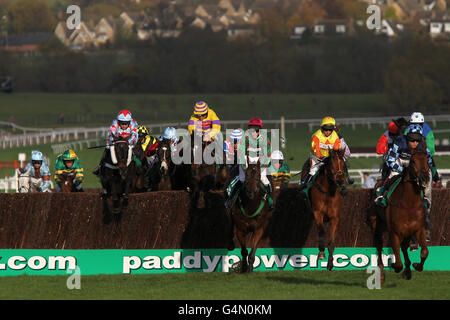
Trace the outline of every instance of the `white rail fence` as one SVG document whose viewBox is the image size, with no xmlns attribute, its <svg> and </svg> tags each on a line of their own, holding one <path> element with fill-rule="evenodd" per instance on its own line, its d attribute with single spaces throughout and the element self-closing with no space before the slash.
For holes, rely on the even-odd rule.
<svg viewBox="0 0 450 320">
<path fill-rule="evenodd" d="M 0 136 L 0 148 L 8 148 L 31 145 L 51 143 L 82 139 L 86 140 L 93 139 L 105 138 L 110 127 L 82 128 L 78 127 L 72 128 L 60 128 L 56 129 L 42 128 L 27 128 L 19 126 L 9 122 L 0 121 L 0 125 L 12 127 L 24 133 L 17 135 L 6 135 Z M 337 123 L 352 126 L 353 130 L 358 125 L 366 125 L 369 129 L 374 125 L 378 125 L 385 128 L 390 121 L 395 117 L 389 117 L 353 118 L 336 118 Z M 285 126 L 290 125 L 294 128 L 298 126 L 307 126 L 311 132 L 317 126 L 321 119 L 283 119 Z M 180 128 L 185 128 L 188 122 L 166 122 L 168 123 L 149 124 L 145 124 L 153 130 L 158 129 L 162 132 L 164 128 L 170 126 Z M 244 128 L 247 126 L 248 120 L 226 120 L 221 122 L 223 129 L 230 129 L 239 127 Z M 439 122 L 450 122 L 450 113 L 443 115 L 430 115 L 426 117 L 427 123 L 431 123 L 434 127 Z M 270 126 L 277 126 L 281 127 L 282 119 L 275 120 L 264 120 L 265 125 Z"/>
</svg>

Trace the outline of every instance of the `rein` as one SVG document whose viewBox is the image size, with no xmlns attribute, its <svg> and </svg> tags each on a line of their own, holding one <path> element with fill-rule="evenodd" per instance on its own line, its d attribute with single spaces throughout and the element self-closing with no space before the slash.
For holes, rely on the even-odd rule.
<svg viewBox="0 0 450 320">
<path fill-rule="evenodd" d="M 241 202 L 239 204 L 240 209 L 243 215 L 248 218 L 253 218 L 259 214 L 260 214 L 265 205 L 266 200 L 267 202 L 267 197 L 268 196 L 264 195 L 259 205 L 257 210 L 252 214 L 247 214 Z M 266 190 L 264 185 L 263 185 L 261 181 L 259 181 L 260 188 L 259 191 Z"/>
</svg>

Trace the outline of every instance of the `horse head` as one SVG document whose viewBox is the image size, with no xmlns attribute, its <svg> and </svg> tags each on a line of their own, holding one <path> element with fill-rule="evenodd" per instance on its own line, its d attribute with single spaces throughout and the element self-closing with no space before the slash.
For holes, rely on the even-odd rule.
<svg viewBox="0 0 450 320">
<path fill-rule="evenodd" d="M 132 146 L 128 146 L 128 139 L 126 138 L 118 137 L 113 140 L 113 145 L 110 149 L 111 153 L 111 158 L 114 164 L 116 164 L 119 168 L 119 172 L 122 180 L 126 180 L 128 173 L 128 166 L 130 165 L 132 158 Z"/>
<path fill-rule="evenodd" d="M 157 155 L 160 162 L 160 171 L 162 175 L 166 175 L 168 173 L 171 161 L 171 145 L 170 147 L 171 140 L 167 139 L 164 139 L 159 142 L 157 150 Z"/>
<path fill-rule="evenodd" d="M 71 192 L 72 190 L 73 184 L 73 180 L 75 177 L 75 173 L 63 173 L 56 176 L 58 177 L 58 178 L 61 182 L 61 192 Z"/>
<path fill-rule="evenodd" d="M 430 179 L 429 170 L 428 159 L 426 151 L 426 146 L 425 143 L 421 150 L 415 149 L 410 149 L 411 155 L 410 161 L 408 169 L 408 173 L 410 177 L 410 179 L 416 181 L 419 186 L 424 187 L 428 184 Z"/>
<path fill-rule="evenodd" d="M 259 158 L 258 158 L 257 162 L 249 162 L 248 167 L 246 170 L 245 175 L 245 182 L 247 195 L 249 199 L 252 199 L 259 190 L 261 177 L 261 170 Z"/>
<path fill-rule="evenodd" d="M 330 150 L 328 161 L 329 176 L 331 179 L 333 181 L 340 186 L 342 186 L 345 182 L 345 172 L 344 151 L 342 150 Z"/>
</svg>

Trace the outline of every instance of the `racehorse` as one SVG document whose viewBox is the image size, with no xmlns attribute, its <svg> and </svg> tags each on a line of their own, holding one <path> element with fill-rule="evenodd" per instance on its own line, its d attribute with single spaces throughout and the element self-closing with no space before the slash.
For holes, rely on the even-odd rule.
<svg viewBox="0 0 450 320">
<path fill-rule="evenodd" d="M 408 168 L 406 168 L 400 178 L 401 180 L 388 201 L 384 216 L 382 211 L 379 207 L 373 206 L 369 212 L 369 223 L 372 229 L 374 245 L 377 249 L 378 257 L 378 264 L 381 274 L 381 284 L 385 281 L 384 268 L 382 260 L 383 238 L 383 233 L 388 230 L 395 257 L 395 261 L 392 265 L 396 273 L 400 272 L 403 268 L 400 253 L 400 247 L 405 261 L 405 269 L 401 276 L 407 280 L 411 279 L 411 271 L 410 267 L 411 263 L 407 251 L 412 237 L 416 237 L 421 247 L 421 251 L 420 255 L 421 259 L 420 263 L 413 263 L 413 267 L 420 272 L 423 270 L 423 266 L 428 255 L 428 249 L 426 245 L 426 232 L 425 228 L 426 218 L 426 210 L 424 206 L 421 194 L 426 185 L 430 182 L 428 161 L 426 153 L 426 144 L 423 150 L 411 150 L 411 156 Z"/>
<path fill-rule="evenodd" d="M 157 186 L 157 190 L 172 190 L 172 182 L 175 166 L 171 158 L 171 152 L 170 139 L 163 139 L 159 141 L 156 151 L 158 161 L 154 165 L 156 166 L 155 171 L 154 177 L 156 180 Z"/>
<path fill-rule="evenodd" d="M 132 182 L 132 178 L 135 173 L 135 163 L 132 158 L 133 154 L 132 146 L 129 146 L 127 138 L 118 137 L 113 139 L 113 143 L 109 148 L 106 156 L 104 172 L 101 177 L 101 181 L 103 188 L 107 191 L 107 195 L 104 198 L 106 206 L 106 198 L 110 195 L 113 202 L 113 213 L 119 220 L 121 209 L 128 207 L 128 196 L 131 190 Z"/>
<path fill-rule="evenodd" d="M 213 141 L 207 142 L 203 140 L 200 146 L 194 144 L 194 134 L 191 137 L 191 179 L 189 188 L 193 199 L 193 203 L 197 204 L 197 208 L 203 208 L 205 205 L 205 200 L 204 193 L 214 189 L 216 184 L 216 169 L 217 171 L 216 163 L 208 164 L 203 162 L 199 164 L 194 162 L 196 156 L 194 156 L 197 152 L 201 152 L 202 156 L 205 149 L 206 148 L 213 143 L 216 143 Z M 211 156 L 215 157 L 215 153 Z"/>
<path fill-rule="evenodd" d="M 147 173 L 150 168 L 145 153 L 142 148 L 142 141 L 138 139 L 138 141 L 133 149 L 133 154 L 141 163 L 141 167 L 136 169 L 136 174 L 132 178 L 132 183 L 131 192 L 135 192 L 137 193 L 142 192 L 146 192 L 147 190 L 145 183 Z"/>
<path fill-rule="evenodd" d="M 240 273 L 252 272 L 255 259 L 255 254 L 261 239 L 267 226 L 269 219 L 269 206 L 267 200 L 266 190 L 261 181 L 261 171 L 259 159 L 257 163 L 250 163 L 246 170 L 245 185 L 240 193 L 239 198 L 236 202 L 231 210 L 232 216 L 232 228 L 236 227 L 236 234 L 240 244 L 242 259 L 240 263 Z M 251 250 L 249 255 L 247 248 L 248 244 Z"/>
<path fill-rule="evenodd" d="M 24 172 L 23 171 L 22 169 L 18 169 L 18 187 L 19 193 L 30 193 L 37 192 L 37 182 L 33 182 L 33 178 L 34 179 L 31 175 L 31 167 L 28 171 Z"/>
<path fill-rule="evenodd" d="M 333 265 L 333 254 L 335 246 L 335 240 L 341 212 L 343 199 L 340 189 L 345 184 L 344 157 L 343 159 L 344 151 L 329 150 L 329 156 L 324 159 L 324 164 L 319 171 L 311 187 L 310 192 L 311 209 L 313 213 L 315 222 L 319 231 L 319 252 L 318 259 L 325 259 L 324 249 L 325 250 L 324 236 L 325 232 L 324 227 L 324 222 L 328 221 L 330 224 L 330 230 L 329 241 L 327 246 L 329 255 L 328 258 L 327 269 L 332 271 Z"/>
<path fill-rule="evenodd" d="M 75 192 L 77 191 L 73 182 L 73 180 L 75 177 L 75 173 L 65 173 L 64 171 L 64 173 L 57 175 L 59 181 L 61 181 L 61 192 L 65 193 L 70 192 Z"/>
</svg>

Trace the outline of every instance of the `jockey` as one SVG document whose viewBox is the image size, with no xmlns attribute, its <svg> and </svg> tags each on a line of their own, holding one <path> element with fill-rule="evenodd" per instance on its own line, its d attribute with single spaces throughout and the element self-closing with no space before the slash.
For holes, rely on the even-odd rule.
<svg viewBox="0 0 450 320">
<path fill-rule="evenodd" d="M 384 207 L 386 206 L 386 201 L 384 195 L 385 190 L 390 181 L 396 176 L 400 175 L 406 167 L 408 167 L 411 156 L 410 149 L 422 149 L 424 144 L 426 145 L 423 135 L 422 127 L 417 124 L 412 124 L 407 128 L 408 132 L 406 135 L 400 135 L 395 139 L 392 148 L 388 150 L 387 164 L 390 170 L 390 174 L 382 186 L 377 189 L 377 194 L 381 194 L 374 200 L 377 205 Z M 424 199 L 426 203 L 427 212 L 427 216 L 429 216 L 431 205 L 431 178 L 424 191 Z M 428 163 L 433 173 L 437 170 L 433 165 L 429 149 L 427 147 L 426 151 L 428 159 Z M 430 232 L 427 226 L 427 234 Z"/>
<path fill-rule="evenodd" d="M 269 202 L 269 210 L 273 210 L 273 202 L 271 197 L 272 191 L 271 183 L 267 177 L 268 172 L 267 170 L 270 163 L 271 144 L 267 137 L 267 134 L 261 134 L 260 131 L 263 127 L 263 121 L 259 118 L 251 118 L 248 124 L 248 129 L 242 139 L 240 139 L 237 148 L 237 153 L 239 168 L 239 176 L 232 181 L 229 186 L 232 190 L 228 190 L 230 195 L 225 204 L 226 208 L 231 208 L 232 201 L 240 187 L 245 181 L 245 172 L 243 166 L 247 167 L 249 162 L 253 163 L 259 161 L 263 169 L 261 171 L 261 180 L 267 191 Z"/>
<path fill-rule="evenodd" d="M 127 110 L 123 110 L 118 113 L 117 118 L 113 120 L 113 121 L 110 127 L 108 137 L 111 144 L 114 142 L 114 138 L 119 136 L 124 138 L 128 138 L 129 145 L 133 146 L 137 143 L 138 135 L 137 128 L 138 130 L 138 125 L 136 121 L 132 118 L 132 114 Z"/>
<path fill-rule="evenodd" d="M 320 168 L 324 163 L 324 159 L 329 156 L 329 150 L 332 149 L 336 150 L 336 151 L 341 149 L 341 141 L 338 134 L 335 130 L 336 123 L 334 118 L 328 116 L 322 119 L 322 120 L 320 129 L 315 132 L 312 136 L 310 162 L 311 164 L 309 172 L 303 181 L 300 182 L 300 187 L 303 188 L 309 183 L 314 175 L 318 172 Z"/>
<path fill-rule="evenodd" d="M 164 140 L 162 139 L 170 140 L 171 151 L 172 153 L 177 151 L 177 145 L 179 141 L 179 140 L 176 133 L 176 128 L 172 127 L 166 127 L 162 135 L 157 139 L 160 141 Z"/>
<path fill-rule="evenodd" d="M 376 149 L 376 153 L 382 155 L 385 161 L 387 160 L 387 156 L 388 150 L 392 147 L 394 140 L 399 134 L 403 134 L 405 130 L 408 122 L 402 117 L 395 120 L 393 120 L 389 123 L 388 128 L 379 139 Z M 382 172 L 382 180 L 385 180 L 389 170 L 386 164 L 387 163 L 383 163 Z"/>
<path fill-rule="evenodd" d="M 148 165 L 152 165 L 155 159 L 156 153 L 156 149 L 158 145 L 158 143 L 157 139 L 149 134 L 149 130 L 145 126 L 141 125 L 138 128 L 138 139 L 147 159 Z"/>
<path fill-rule="evenodd" d="M 188 125 L 188 130 L 191 135 L 195 133 L 200 135 L 203 137 L 203 141 L 207 142 L 211 142 L 214 138 L 221 130 L 221 125 L 220 120 L 214 111 L 203 101 L 198 101 L 195 105 L 193 114 L 189 120 Z"/>
<path fill-rule="evenodd" d="M 423 131 L 423 136 L 425 139 L 428 148 L 432 157 L 436 153 L 435 152 L 435 140 L 434 135 L 429 125 L 425 122 L 424 121 L 424 117 L 422 113 L 418 112 L 415 112 L 411 114 L 410 119 L 410 124 L 417 124 L 421 126 Z M 437 171 L 433 174 L 433 181 L 438 182 L 439 182 L 440 178 Z M 432 158 L 433 164 L 433 166 L 435 166 L 434 159 Z M 406 135 L 407 131 L 407 129 L 405 133 Z"/>
<path fill-rule="evenodd" d="M 51 176 L 49 168 L 48 163 L 44 160 L 42 152 L 38 151 L 32 151 L 31 158 L 31 162 L 29 162 L 23 170 L 23 172 L 29 171 L 30 176 L 34 178 L 33 184 L 38 185 L 37 190 L 43 192 L 50 192 L 51 180 Z"/>
<path fill-rule="evenodd" d="M 237 164 L 237 158 L 238 142 L 242 139 L 244 132 L 240 129 L 236 129 L 231 132 L 230 137 L 225 140 L 224 142 L 223 149 L 225 153 L 226 157 L 226 164 L 229 165 L 233 165 Z"/>
<path fill-rule="evenodd" d="M 271 155 L 271 163 L 268 170 L 272 177 L 273 184 L 274 184 L 276 189 L 288 187 L 290 179 L 291 179 L 291 175 L 289 167 L 285 161 L 283 153 L 279 150 L 275 150 Z"/>
<path fill-rule="evenodd" d="M 399 134 L 404 132 L 406 128 L 408 122 L 403 118 L 399 118 L 391 121 L 388 125 L 388 128 L 379 139 L 377 145 L 376 149 L 376 153 L 381 155 L 385 155 L 392 146 L 394 140 Z"/>
<path fill-rule="evenodd" d="M 134 147 L 138 140 L 138 131 L 137 133 L 138 126 L 137 122 L 132 118 L 132 114 L 127 110 L 124 109 L 119 112 L 116 119 L 114 119 L 110 127 L 108 134 L 109 144 L 113 144 L 114 138 L 119 137 L 128 138 L 128 144 Z M 106 149 L 110 149 L 108 144 L 103 154 L 99 165 L 93 172 L 93 174 L 98 175 L 100 174 L 100 170 L 105 160 L 106 156 Z"/>
<path fill-rule="evenodd" d="M 55 174 L 54 178 L 55 178 L 57 184 L 56 191 L 59 192 L 61 191 L 61 181 L 58 177 L 58 175 L 66 173 L 71 174 L 69 173 L 74 173 L 75 177 L 73 181 L 77 192 L 82 192 L 84 191 L 81 185 L 84 179 L 84 170 L 81 163 L 74 150 L 70 149 L 57 157 L 55 165 Z"/>
</svg>

